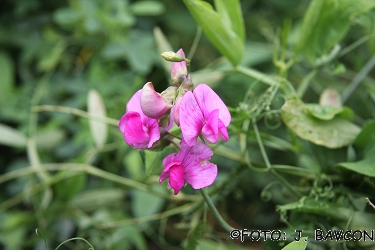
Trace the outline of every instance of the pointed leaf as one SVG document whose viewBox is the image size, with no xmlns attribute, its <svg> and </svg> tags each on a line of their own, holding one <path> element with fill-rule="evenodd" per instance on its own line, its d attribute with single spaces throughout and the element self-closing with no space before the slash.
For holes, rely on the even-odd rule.
<svg viewBox="0 0 375 250">
<path fill-rule="evenodd" d="M 88 94 L 88 113 L 93 115 L 98 116 L 106 117 L 106 112 L 105 108 L 104 103 L 99 93 L 95 90 L 90 90 Z M 105 123 L 90 119 L 89 123 L 91 132 L 95 142 L 96 146 L 100 146 L 104 144 L 105 144 L 107 137 L 107 133 L 108 125 Z"/>
<path fill-rule="evenodd" d="M 294 241 L 290 243 L 281 249 L 284 250 L 305 250 L 307 246 L 307 237 L 303 237 L 298 241 Z"/>
<path fill-rule="evenodd" d="M 328 121 L 319 120 L 307 114 L 305 105 L 301 101 L 295 100 L 289 100 L 282 106 L 281 113 L 282 119 L 288 127 L 290 129 L 298 136 L 315 144 L 324 146 L 330 148 L 339 148 L 353 143 L 360 130 L 360 128 L 354 124 L 346 120 L 339 117 L 336 117 Z"/>
<path fill-rule="evenodd" d="M 214 2 L 217 10 L 223 17 L 224 18 L 226 23 L 230 24 L 230 28 L 238 35 L 243 42 L 245 41 L 245 31 L 244 22 L 241 9 L 241 5 L 239 0 L 215 0 Z"/>
<path fill-rule="evenodd" d="M 13 89 L 14 83 L 14 65 L 12 60 L 7 53 L 1 52 L 0 53 L 0 76 L 1 74 L 0 81 L 0 104 L 5 105 L 8 100 L 10 100 Z"/>
<path fill-rule="evenodd" d="M 200 0 L 183 0 L 183 1 L 198 24 L 202 29 L 205 34 L 215 47 L 225 56 L 229 59 L 234 66 L 238 65 L 242 58 L 244 49 L 244 44 L 241 38 L 235 31 L 231 29 L 231 24 L 227 22 L 225 18 L 219 13 L 213 10 L 212 6 L 208 3 Z"/>
<path fill-rule="evenodd" d="M 155 167 L 160 165 L 161 163 L 161 156 L 160 152 L 158 152 L 146 150 L 145 152 L 144 150 L 145 158 L 145 164 L 146 174 L 149 175 L 150 175 Z"/>
<path fill-rule="evenodd" d="M 345 35 L 349 29 L 351 21 L 353 17 L 370 9 L 375 7 L 375 1 L 371 0 L 360 0 L 356 1 L 348 0 L 313 0 L 310 5 L 304 17 L 300 34 L 299 39 L 296 45 L 296 51 L 304 53 L 306 57 L 312 64 L 316 64 L 316 59 L 327 53 L 329 49 L 340 41 Z"/>
<path fill-rule="evenodd" d="M 27 138 L 21 133 L 17 130 L 6 125 L 0 123 L 0 144 L 8 146 L 17 147 L 25 147 L 27 143 Z"/>
<path fill-rule="evenodd" d="M 173 49 L 171 45 L 159 27 L 155 27 L 153 31 L 157 47 L 158 53 L 159 54 L 160 54 L 167 51 L 173 51 Z M 161 61 L 165 70 L 169 75 L 170 73 L 171 67 L 171 63 L 165 60 L 160 57 L 160 61 Z"/>
</svg>

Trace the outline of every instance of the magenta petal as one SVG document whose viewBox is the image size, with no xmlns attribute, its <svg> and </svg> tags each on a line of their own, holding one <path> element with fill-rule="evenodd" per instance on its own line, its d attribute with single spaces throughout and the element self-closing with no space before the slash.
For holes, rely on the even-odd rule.
<svg viewBox="0 0 375 250">
<path fill-rule="evenodd" d="M 181 150 L 179 154 L 177 156 L 180 161 L 182 158 L 182 164 L 185 168 L 185 171 L 188 172 L 200 165 L 202 162 L 206 162 L 207 161 L 212 157 L 213 153 L 211 149 L 206 145 L 202 142 L 197 142 L 193 147 L 189 147 L 183 140 L 181 143 Z"/>
<path fill-rule="evenodd" d="M 182 96 L 178 96 L 175 100 L 175 103 L 171 110 L 171 118 L 172 116 L 177 126 L 180 126 L 179 117 L 180 106 L 182 98 Z"/>
<path fill-rule="evenodd" d="M 208 116 L 213 110 L 218 109 L 219 111 L 219 118 L 223 123 L 226 127 L 229 125 L 231 120 L 231 116 L 227 107 L 217 94 L 207 85 L 205 84 L 199 84 L 193 91 L 197 101 L 200 107 L 201 107 L 205 117 L 209 117 Z"/>
<path fill-rule="evenodd" d="M 161 95 L 161 94 L 157 93 L 154 88 L 151 82 L 147 82 L 144 86 L 142 90 L 140 102 L 143 113 L 147 116 L 154 119 L 158 119 L 170 110 L 172 106 L 171 104 L 167 103 Z"/>
<path fill-rule="evenodd" d="M 165 179 L 169 178 L 169 170 L 172 166 L 177 165 L 181 165 L 181 161 L 175 161 L 174 158 L 175 158 L 174 154 L 171 154 L 166 157 L 165 157 L 163 161 L 163 165 L 165 166 L 160 176 L 159 181 L 160 183 L 164 181 Z"/>
<path fill-rule="evenodd" d="M 159 125 L 157 120 L 151 118 L 147 118 L 147 127 L 149 138 L 148 148 L 151 148 L 154 142 L 155 142 L 160 139 L 160 130 Z"/>
<path fill-rule="evenodd" d="M 181 101 L 179 115 L 180 124 L 182 135 L 188 146 L 193 146 L 196 142 L 198 136 L 203 126 L 204 120 L 203 114 L 192 92 L 188 91 L 184 95 Z"/>
<path fill-rule="evenodd" d="M 124 134 L 125 141 L 131 146 L 138 149 L 146 149 L 150 138 L 146 131 L 144 131 L 144 127 L 142 123 L 140 114 L 135 112 L 129 112 L 122 117 L 120 121 L 120 126 L 119 124 L 120 129 Z"/>
<path fill-rule="evenodd" d="M 218 134 L 219 130 L 218 126 L 219 117 L 218 119 L 219 114 L 219 110 L 217 109 L 211 112 L 206 120 L 206 124 L 203 126 L 202 130 L 202 134 L 205 139 L 210 143 L 216 143 L 218 140 Z"/>
<path fill-rule="evenodd" d="M 129 112 L 136 112 L 140 114 L 142 119 L 144 116 L 143 111 L 142 111 L 140 103 L 142 90 L 139 90 L 131 97 L 126 106 L 126 111 Z"/>
<path fill-rule="evenodd" d="M 224 141 L 228 141 L 229 137 L 227 129 L 221 120 L 218 121 L 219 134 L 219 138 L 223 140 Z"/>
<path fill-rule="evenodd" d="M 171 68 L 171 78 L 173 83 L 181 83 L 184 77 L 186 77 L 187 73 L 187 65 L 185 60 L 181 62 L 173 62 Z M 182 49 L 181 49 L 176 52 L 178 54 L 179 54 L 185 58 L 185 55 Z"/>
<path fill-rule="evenodd" d="M 211 163 L 207 161 L 203 161 L 198 165 L 193 168 L 189 171 L 185 173 L 185 179 L 186 183 L 190 184 L 194 189 L 198 189 L 206 187 L 212 184 L 216 178 L 218 170 L 216 165 Z"/>
<path fill-rule="evenodd" d="M 184 178 L 184 168 L 181 166 L 177 165 L 173 165 L 169 170 L 169 184 L 174 190 L 174 194 L 177 195 L 182 187 L 183 187 L 185 183 Z"/>
</svg>

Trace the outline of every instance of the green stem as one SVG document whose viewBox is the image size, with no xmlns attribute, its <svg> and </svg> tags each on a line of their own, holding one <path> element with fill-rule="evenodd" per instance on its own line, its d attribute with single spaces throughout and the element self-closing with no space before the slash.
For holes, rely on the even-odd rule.
<svg viewBox="0 0 375 250">
<path fill-rule="evenodd" d="M 309 74 L 304 77 L 302 81 L 297 90 L 297 94 L 299 98 L 302 98 L 306 91 L 311 81 L 316 75 L 318 72 L 318 70 L 317 69 L 313 69 Z"/>
<path fill-rule="evenodd" d="M 257 127 L 255 118 L 252 119 L 252 120 L 254 132 L 255 132 L 256 137 L 262 156 L 265 162 L 267 168 L 273 176 L 286 186 L 293 194 L 300 198 L 303 196 L 288 182 L 272 168 L 272 166 L 269 160 L 263 144 L 259 133 L 258 127 Z"/>
<path fill-rule="evenodd" d="M 206 202 L 208 206 L 212 212 L 214 216 L 218 221 L 221 226 L 227 231 L 230 232 L 234 230 L 234 228 L 229 225 L 221 216 L 217 210 L 215 206 L 211 200 L 209 196 L 204 188 L 200 189 L 202 195 Z"/>
<path fill-rule="evenodd" d="M 194 55 L 199 42 L 201 37 L 202 32 L 202 28 L 199 26 L 197 26 L 196 36 L 195 37 L 190 50 L 187 58 L 191 61 Z"/>
<path fill-rule="evenodd" d="M 90 114 L 87 112 L 74 108 L 60 106 L 48 105 L 43 105 L 39 106 L 34 106 L 32 109 L 33 112 L 42 112 L 46 111 L 55 112 L 65 113 L 75 115 L 94 120 L 112 125 L 117 126 L 118 126 L 119 121 L 115 119 L 110 118 L 96 115 Z"/>
<path fill-rule="evenodd" d="M 342 103 L 345 103 L 350 96 L 359 85 L 366 77 L 375 66 L 375 55 L 373 55 L 364 66 L 361 70 L 353 79 L 344 91 L 343 90 L 342 97 Z"/>
<path fill-rule="evenodd" d="M 238 72 L 255 79 L 259 81 L 272 86 L 275 85 L 279 84 L 277 81 L 263 73 L 250 68 L 246 68 L 241 66 L 238 66 L 234 69 Z"/>
</svg>

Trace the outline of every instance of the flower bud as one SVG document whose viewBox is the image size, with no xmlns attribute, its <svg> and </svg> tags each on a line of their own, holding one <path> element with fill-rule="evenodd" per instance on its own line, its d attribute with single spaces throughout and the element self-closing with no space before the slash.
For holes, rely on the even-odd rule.
<svg viewBox="0 0 375 250">
<path fill-rule="evenodd" d="M 187 75 L 188 73 L 186 60 L 182 60 L 184 61 L 176 61 L 172 63 L 171 70 L 171 78 L 172 82 L 175 86 L 179 86 L 187 77 Z M 180 55 L 183 58 L 185 58 L 185 55 L 182 49 L 180 49 L 176 54 Z"/>
<path fill-rule="evenodd" d="M 342 107 L 342 103 L 340 94 L 334 89 L 330 88 L 326 88 L 323 92 L 320 97 L 319 104 L 323 106 L 331 106 L 335 107 L 340 108 Z"/>
<path fill-rule="evenodd" d="M 173 99 L 172 99 L 168 96 L 172 94 L 164 94 L 168 98 L 164 98 L 161 94 L 156 92 L 151 82 L 147 82 L 144 86 L 142 90 L 141 99 L 141 107 L 143 112 L 146 116 L 154 119 L 158 119 L 166 113 L 172 108 L 172 103 Z M 170 90 L 166 92 L 172 92 L 174 91 L 170 89 Z"/>
<path fill-rule="evenodd" d="M 168 52 L 164 52 L 160 55 L 167 61 L 174 62 L 182 62 L 186 60 L 184 55 L 182 55 L 179 53 L 178 52 L 176 53 L 172 51 L 166 51 Z"/>
</svg>

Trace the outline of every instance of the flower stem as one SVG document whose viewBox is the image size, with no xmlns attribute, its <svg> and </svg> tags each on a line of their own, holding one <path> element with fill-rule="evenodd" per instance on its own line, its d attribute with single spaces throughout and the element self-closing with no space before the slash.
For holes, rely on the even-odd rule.
<svg viewBox="0 0 375 250">
<path fill-rule="evenodd" d="M 200 189 L 202 195 L 206 202 L 208 206 L 212 212 L 214 216 L 218 221 L 221 226 L 227 231 L 230 232 L 234 230 L 234 228 L 229 225 L 221 216 L 217 210 L 215 206 L 204 188 Z"/>
<path fill-rule="evenodd" d="M 279 174 L 273 169 L 271 164 L 269 160 L 263 144 L 262 142 L 258 128 L 256 124 L 256 121 L 254 117 L 252 120 L 252 121 L 255 134 L 261 153 L 266 165 L 267 169 L 269 169 L 270 173 L 283 184 L 296 196 L 300 198 L 302 197 L 301 193 L 298 191 L 287 181 Z"/>
</svg>

